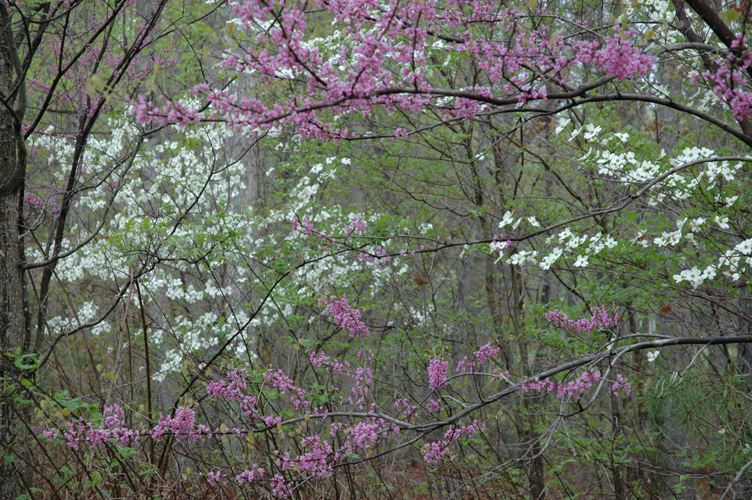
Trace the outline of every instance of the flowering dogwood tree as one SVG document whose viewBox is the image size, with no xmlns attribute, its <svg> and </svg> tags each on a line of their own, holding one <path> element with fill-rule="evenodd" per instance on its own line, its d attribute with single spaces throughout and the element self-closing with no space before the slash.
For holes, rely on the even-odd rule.
<svg viewBox="0 0 752 500">
<path fill-rule="evenodd" d="M 3 498 L 90 495 L 311 498 L 391 496 L 395 490 L 420 495 L 535 498 L 582 495 L 660 498 L 669 495 L 747 494 L 750 440 L 745 399 L 752 365 L 750 271 L 748 148 L 752 145 L 748 9 L 734 4 L 718 9 L 703 0 L 619 4 L 464 1 L 245 1 L 186 4 L 121 2 L 103 6 L 70 1 L 0 6 L 4 26 L 5 177 L 0 192 L 3 384 L 2 402 Z M 261 143 L 264 188 L 249 197 L 248 154 Z M 687 408 L 686 420 L 669 410 Z"/>
</svg>

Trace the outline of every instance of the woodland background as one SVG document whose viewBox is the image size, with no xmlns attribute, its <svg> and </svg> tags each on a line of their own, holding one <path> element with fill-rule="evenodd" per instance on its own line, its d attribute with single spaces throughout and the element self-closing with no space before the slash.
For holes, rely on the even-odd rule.
<svg viewBox="0 0 752 500">
<path fill-rule="evenodd" d="M 423 0 L 353 1 L 8 0 L 0 9 L 0 498 L 325 498 L 508 499 L 747 498 L 752 494 L 752 341 L 751 92 L 750 3 L 708 0 L 558 1 Z"/>
</svg>

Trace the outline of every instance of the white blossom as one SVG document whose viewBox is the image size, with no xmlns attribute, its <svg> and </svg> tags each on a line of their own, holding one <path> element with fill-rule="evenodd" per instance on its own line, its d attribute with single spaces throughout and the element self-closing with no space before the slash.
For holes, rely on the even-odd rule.
<svg viewBox="0 0 752 500">
<path fill-rule="evenodd" d="M 568 118 L 564 118 L 566 117 L 559 116 L 557 129 L 556 127 L 555 132 L 556 136 L 557 135 L 561 133 L 571 122 L 572 121 Z"/>
<path fill-rule="evenodd" d="M 601 131 L 601 127 L 597 125 L 597 127 L 592 124 L 587 124 L 585 128 L 586 132 L 583 136 L 584 139 L 590 141 L 596 137 Z"/>
<path fill-rule="evenodd" d="M 682 271 L 680 274 L 672 276 L 677 283 L 680 283 L 686 281 L 690 283 L 693 288 L 697 288 L 704 281 L 703 274 L 696 266 L 691 269 Z"/>
<path fill-rule="evenodd" d="M 748 239 L 740 243 L 735 246 L 735 250 L 741 254 L 747 256 L 752 254 L 752 239 Z"/>
<path fill-rule="evenodd" d="M 563 251 L 561 248 L 555 247 L 553 251 L 544 257 L 540 263 L 540 267 L 545 270 L 550 269 L 551 265 L 562 255 Z"/>
<path fill-rule="evenodd" d="M 497 227 L 502 228 L 511 223 L 514 221 L 514 217 L 512 212 L 511 211 L 507 211 L 504 215 L 501 221 L 499 223 Z"/>
<path fill-rule="evenodd" d="M 575 267 L 584 267 L 588 265 L 588 256 L 586 255 L 581 255 L 579 256 L 578 256 L 574 264 L 572 265 Z"/>
</svg>

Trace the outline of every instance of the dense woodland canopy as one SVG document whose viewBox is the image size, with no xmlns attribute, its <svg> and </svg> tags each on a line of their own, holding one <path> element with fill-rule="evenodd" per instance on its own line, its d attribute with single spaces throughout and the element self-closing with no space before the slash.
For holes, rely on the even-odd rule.
<svg viewBox="0 0 752 500">
<path fill-rule="evenodd" d="M 0 499 L 135 498 L 452 499 L 749 498 L 752 494 L 752 116 L 752 4 L 711 0 L 551 1 L 451 0 L 8 0 L 0 7 Z"/>
</svg>

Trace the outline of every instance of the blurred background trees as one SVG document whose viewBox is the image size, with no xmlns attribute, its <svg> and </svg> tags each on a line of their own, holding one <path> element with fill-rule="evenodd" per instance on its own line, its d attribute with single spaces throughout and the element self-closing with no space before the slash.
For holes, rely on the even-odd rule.
<svg viewBox="0 0 752 500">
<path fill-rule="evenodd" d="M 2 394 L 2 498 L 124 497 L 465 498 L 744 498 L 749 490 L 750 255 L 748 149 L 751 145 L 747 5 L 699 2 L 559 3 L 425 2 L 404 3 L 51 2 L 0 5 L 3 38 L 0 205 Z"/>
</svg>

